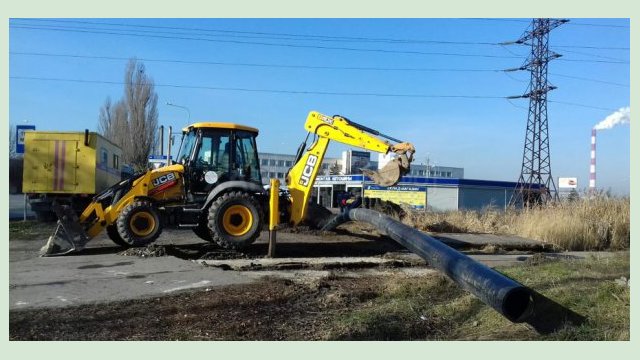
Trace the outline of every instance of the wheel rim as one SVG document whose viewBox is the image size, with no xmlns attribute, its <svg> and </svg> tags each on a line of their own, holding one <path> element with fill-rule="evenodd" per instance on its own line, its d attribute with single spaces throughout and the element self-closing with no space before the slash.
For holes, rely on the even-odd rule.
<svg viewBox="0 0 640 360">
<path fill-rule="evenodd" d="M 229 234 L 233 236 L 241 236 L 249 232 L 253 224 L 253 216 L 250 209 L 242 205 L 231 205 L 224 213 L 222 223 L 224 230 Z"/>
<path fill-rule="evenodd" d="M 156 226 L 156 222 L 154 216 L 147 212 L 137 212 L 131 217 L 130 222 L 130 229 L 136 236 L 141 237 L 147 236 L 151 234 L 154 230 Z"/>
</svg>

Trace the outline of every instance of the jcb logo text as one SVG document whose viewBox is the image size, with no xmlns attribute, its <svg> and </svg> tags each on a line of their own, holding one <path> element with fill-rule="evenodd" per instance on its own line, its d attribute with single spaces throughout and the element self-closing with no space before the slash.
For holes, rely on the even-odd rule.
<svg viewBox="0 0 640 360">
<path fill-rule="evenodd" d="M 168 173 L 168 174 L 161 176 L 152 180 L 152 183 L 154 187 L 156 187 L 168 182 L 176 179 L 174 174 L 172 173 Z"/>
<path fill-rule="evenodd" d="M 314 170 L 317 163 L 317 156 L 313 155 L 309 155 L 307 161 L 303 170 L 301 178 L 299 182 L 300 185 L 307 186 L 309 185 L 311 175 L 312 175 Z"/>
</svg>

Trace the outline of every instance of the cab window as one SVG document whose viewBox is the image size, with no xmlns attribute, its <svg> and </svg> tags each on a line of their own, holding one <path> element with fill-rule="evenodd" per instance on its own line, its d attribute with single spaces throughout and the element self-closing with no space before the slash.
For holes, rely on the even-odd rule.
<svg viewBox="0 0 640 360">
<path fill-rule="evenodd" d="M 188 161 L 196 141 L 196 131 L 192 131 L 186 134 L 185 134 L 177 157 L 176 158 L 177 163 L 184 164 Z"/>
<path fill-rule="evenodd" d="M 230 132 L 220 131 L 213 132 L 204 132 L 202 135 L 201 142 L 198 151 L 194 160 L 194 166 L 201 169 L 215 171 L 220 176 L 229 172 L 230 158 Z"/>
<path fill-rule="evenodd" d="M 261 182 L 260 170 L 255 139 L 256 134 L 245 131 L 236 131 L 235 153 L 234 160 L 235 164 L 234 168 L 237 169 L 237 173 L 238 177 L 247 181 Z"/>
</svg>

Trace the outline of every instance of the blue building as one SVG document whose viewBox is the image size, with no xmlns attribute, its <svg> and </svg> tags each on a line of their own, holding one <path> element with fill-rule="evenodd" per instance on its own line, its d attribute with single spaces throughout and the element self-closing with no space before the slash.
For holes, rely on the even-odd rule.
<svg viewBox="0 0 640 360">
<path fill-rule="evenodd" d="M 418 209 L 424 208 L 430 211 L 469 210 L 479 210 L 491 207 L 495 209 L 502 210 L 507 207 L 517 183 L 513 182 L 452 178 L 436 178 L 421 176 L 403 176 L 397 186 L 386 188 L 374 185 L 370 179 L 361 175 L 331 175 L 318 177 L 314 185 L 313 200 L 326 207 L 337 207 L 337 198 L 340 193 L 346 191 L 365 197 L 376 197 L 395 202 L 403 202 Z"/>
</svg>

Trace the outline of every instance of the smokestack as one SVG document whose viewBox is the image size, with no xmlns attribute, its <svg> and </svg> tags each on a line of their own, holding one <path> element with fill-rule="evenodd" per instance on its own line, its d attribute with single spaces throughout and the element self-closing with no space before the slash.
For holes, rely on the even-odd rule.
<svg viewBox="0 0 640 360">
<path fill-rule="evenodd" d="M 591 133 L 591 150 L 590 165 L 589 188 L 591 192 L 595 191 L 596 181 L 596 134 L 597 130 L 594 126 Z"/>
</svg>

